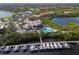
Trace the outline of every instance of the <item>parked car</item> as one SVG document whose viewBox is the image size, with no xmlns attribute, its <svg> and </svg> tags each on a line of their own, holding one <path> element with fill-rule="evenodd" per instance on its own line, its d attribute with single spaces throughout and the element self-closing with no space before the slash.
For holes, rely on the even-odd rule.
<svg viewBox="0 0 79 59">
<path fill-rule="evenodd" d="M 43 45 L 40 44 L 39 47 L 39 51 L 43 51 L 44 50 Z"/>
<path fill-rule="evenodd" d="M 69 44 L 65 43 L 63 43 L 63 44 L 66 49 L 70 49 L 71 48 Z"/>
<path fill-rule="evenodd" d="M 43 49 L 46 50 L 46 44 L 44 43 L 42 43 Z"/>
<path fill-rule="evenodd" d="M 1 46 L 0 49 L 0 53 L 4 51 L 3 50 L 5 49 L 5 46 Z"/>
<path fill-rule="evenodd" d="M 39 49 L 39 48 L 38 44 L 33 45 L 35 46 L 35 49 L 33 49 L 37 52 Z"/>
<path fill-rule="evenodd" d="M 25 46 L 22 46 L 21 50 L 24 52 L 27 51 L 27 45 L 23 45 Z"/>
<path fill-rule="evenodd" d="M 39 44 L 34 44 L 30 46 L 30 51 L 33 52 L 37 52 L 39 49 Z"/>
<path fill-rule="evenodd" d="M 20 50 L 19 46 L 15 45 L 17 46 L 14 46 L 13 50 L 14 52 L 18 52 Z"/>
<path fill-rule="evenodd" d="M 30 49 L 30 52 L 34 52 L 35 50 L 35 46 L 33 45 L 31 45 L 29 49 Z"/>
<path fill-rule="evenodd" d="M 56 49 L 54 48 L 54 44 L 52 43 L 50 43 L 51 50 L 52 50 Z"/>
<path fill-rule="evenodd" d="M 64 46 L 60 43 L 57 43 L 60 49 L 64 48 L 62 47 Z"/>
<path fill-rule="evenodd" d="M 55 49 L 59 49 L 58 45 L 56 44 L 58 43 L 54 43 L 54 45 Z"/>
<path fill-rule="evenodd" d="M 3 51 L 3 53 L 9 53 L 11 51 L 11 47 L 10 46 L 6 46 L 6 47 Z"/>
<path fill-rule="evenodd" d="M 45 43 L 46 45 L 46 49 L 48 50 L 52 49 L 51 48 L 49 43 Z"/>
</svg>

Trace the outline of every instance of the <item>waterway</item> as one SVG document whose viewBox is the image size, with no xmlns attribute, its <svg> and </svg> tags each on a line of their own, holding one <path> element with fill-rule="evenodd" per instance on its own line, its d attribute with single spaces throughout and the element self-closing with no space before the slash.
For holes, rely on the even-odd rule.
<svg viewBox="0 0 79 59">
<path fill-rule="evenodd" d="M 4 11 L 0 11 L 0 18 L 5 17 L 12 16 L 14 14 L 12 12 Z"/>
<path fill-rule="evenodd" d="M 52 18 L 52 22 L 56 24 L 66 25 L 67 24 L 70 22 L 73 22 L 79 24 L 79 17 L 59 17 L 55 18 Z"/>
</svg>

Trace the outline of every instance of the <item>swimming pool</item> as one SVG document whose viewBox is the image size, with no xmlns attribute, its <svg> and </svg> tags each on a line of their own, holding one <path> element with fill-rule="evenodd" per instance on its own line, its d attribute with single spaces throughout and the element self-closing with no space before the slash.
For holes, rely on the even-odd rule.
<svg viewBox="0 0 79 59">
<path fill-rule="evenodd" d="M 58 31 L 49 27 L 44 27 L 40 30 L 43 32 L 55 32 Z"/>
</svg>

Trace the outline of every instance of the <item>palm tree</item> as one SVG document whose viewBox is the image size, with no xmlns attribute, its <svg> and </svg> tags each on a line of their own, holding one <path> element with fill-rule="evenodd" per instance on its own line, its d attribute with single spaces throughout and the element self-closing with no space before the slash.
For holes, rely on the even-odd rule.
<svg viewBox="0 0 79 59">
<path fill-rule="evenodd" d="M 43 43 L 41 35 L 40 30 L 37 30 L 38 33 L 40 38 L 40 42 Z"/>
</svg>

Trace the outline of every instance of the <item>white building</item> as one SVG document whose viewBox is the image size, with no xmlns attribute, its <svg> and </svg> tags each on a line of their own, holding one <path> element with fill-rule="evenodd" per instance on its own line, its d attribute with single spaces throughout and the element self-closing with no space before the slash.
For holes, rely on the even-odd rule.
<svg viewBox="0 0 79 59">
<path fill-rule="evenodd" d="M 32 15 L 32 12 L 30 11 L 25 11 L 24 14 L 28 16 Z"/>
<path fill-rule="evenodd" d="M 29 25 L 34 26 L 38 26 L 42 24 L 41 20 L 40 19 L 38 20 L 31 21 L 30 20 Z"/>
</svg>

